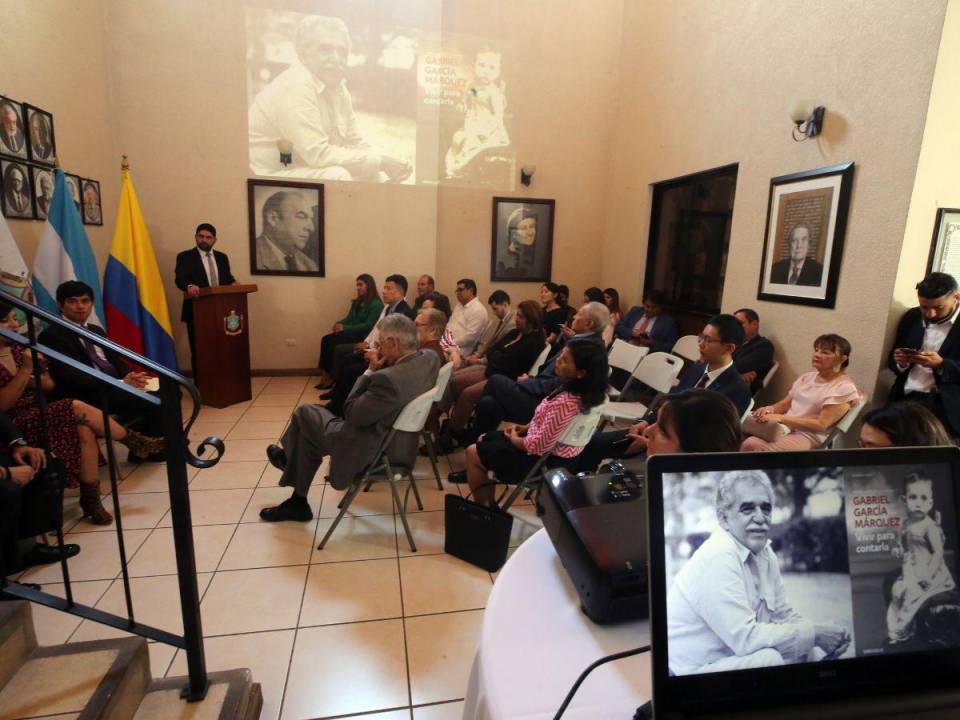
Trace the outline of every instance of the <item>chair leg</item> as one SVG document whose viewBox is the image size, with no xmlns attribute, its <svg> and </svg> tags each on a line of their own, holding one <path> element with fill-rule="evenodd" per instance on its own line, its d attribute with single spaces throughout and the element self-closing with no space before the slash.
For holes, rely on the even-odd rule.
<svg viewBox="0 0 960 720">
<path fill-rule="evenodd" d="M 342 499 L 339 505 L 340 511 L 317 547 L 321 551 L 346 513 L 350 505 L 357 495 L 366 476 L 364 478 L 356 482 L 352 485 Z"/>
<path fill-rule="evenodd" d="M 406 512 L 400 499 L 395 480 L 392 472 L 388 477 L 388 481 L 393 495 L 395 507 L 401 519 L 410 548 L 412 552 L 416 552 L 417 550 L 406 516 Z M 411 479 L 412 482 L 412 474 Z"/>
<path fill-rule="evenodd" d="M 435 447 L 433 441 L 433 434 L 430 432 L 424 432 L 423 434 L 428 454 L 432 467 L 437 485 L 438 490 L 443 490 L 443 487 L 439 470 Z"/>
</svg>

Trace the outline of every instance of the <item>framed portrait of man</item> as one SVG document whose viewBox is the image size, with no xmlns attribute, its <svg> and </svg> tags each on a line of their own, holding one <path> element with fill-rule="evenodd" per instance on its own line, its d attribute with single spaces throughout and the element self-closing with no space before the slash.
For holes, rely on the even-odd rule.
<svg viewBox="0 0 960 720">
<path fill-rule="evenodd" d="M 84 224 L 93 225 L 103 225 L 100 189 L 99 181 L 87 178 L 81 178 L 81 185 L 82 209 L 82 217 Z"/>
<path fill-rule="evenodd" d="M 24 104 L 26 115 L 26 123 L 29 153 L 29 157 L 32 162 L 49 165 L 54 165 L 56 153 L 52 114 L 29 104 Z"/>
<path fill-rule="evenodd" d="M 82 215 L 81 185 L 81 181 L 79 176 L 73 174 L 65 173 L 65 180 L 73 200 L 78 212 Z"/>
<path fill-rule="evenodd" d="M 771 180 L 764 245 L 757 299 L 796 304 L 834 308 L 853 176 L 854 162 L 818 169 L 777 177 Z"/>
<path fill-rule="evenodd" d="M 32 219 L 34 215 L 34 208 L 31 188 L 29 168 L 26 164 L 7 159 L 0 159 L 0 180 L 2 180 L 2 193 L 0 193 L 0 202 L 4 216 L 10 218 Z"/>
<path fill-rule="evenodd" d="M 24 112 L 22 104 L 9 98 L 0 95 L 0 155 L 4 155 L 25 160 L 28 156 L 27 138 L 24 128 Z"/>
<path fill-rule="evenodd" d="M 251 273 L 255 275 L 274 275 L 324 277 L 324 234 L 323 185 L 315 183 L 259 180 L 247 180 L 248 194 L 250 260 Z"/>
<path fill-rule="evenodd" d="M 43 220 L 47 218 L 51 205 L 54 186 L 54 180 L 53 171 L 43 167 L 31 166 L 31 172 L 32 190 L 37 218 Z"/>
<path fill-rule="evenodd" d="M 551 199 L 538 199 L 495 197 L 493 203 L 491 265 L 491 281 L 548 282 L 551 275 L 553 232 L 555 211 L 555 201 Z"/>
</svg>

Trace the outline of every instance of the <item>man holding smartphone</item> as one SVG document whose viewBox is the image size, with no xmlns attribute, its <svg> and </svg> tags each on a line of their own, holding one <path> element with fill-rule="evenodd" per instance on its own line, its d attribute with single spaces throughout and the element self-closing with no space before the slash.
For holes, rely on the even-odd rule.
<svg viewBox="0 0 960 720">
<path fill-rule="evenodd" d="M 945 273 L 933 272 L 916 285 L 919 306 L 908 310 L 899 322 L 893 347 L 888 357 L 888 366 L 897 376 L 890 397 L 890 401 L 907 400 L 919 403 L 931 410 L 945 425 L 953 438 L 960 436 L 960 332 L 955 325 L 960 303 L 960 291 L 954 277 Z"/>
</svg>

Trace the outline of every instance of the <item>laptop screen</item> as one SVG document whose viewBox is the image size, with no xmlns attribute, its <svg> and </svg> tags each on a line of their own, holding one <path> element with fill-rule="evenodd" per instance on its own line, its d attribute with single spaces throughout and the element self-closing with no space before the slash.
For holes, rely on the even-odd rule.
<svg viewBox="0 0 960 720">
<path fill-rule="evenodd" d="M 651 611 L 657 708 L 665 685 L 698 692 L 692 704 L 707 703 L 713 687 L 719 701 L 733 698 L 740 689 L 752 687 L 751 696 L 769 694 L 771 700 L 806 690 L 890 681 L 894 667 L 903 668 L 903 655 L 938 657 L 938 676 L 946 664 L 956 672 L 960 637 L 960 595 L 958 591 L 958 500 L 956 482 L 960 452 L 950 448 L 873 451 L 840 451 L 653 457 L 648 466 L 651 509 Z"/>
</svg>

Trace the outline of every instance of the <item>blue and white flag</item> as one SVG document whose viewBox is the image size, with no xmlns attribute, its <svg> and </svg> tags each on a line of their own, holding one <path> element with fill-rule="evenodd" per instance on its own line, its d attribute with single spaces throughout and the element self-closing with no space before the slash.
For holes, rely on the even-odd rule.
<svg viewBox="0 0 960 720">
<path fill-rule="evenodd" d="M 101 289 L 95 257 L 84 229 L 83 223 L 62 169 L 56 168 L 54 190 L 47 219 L 34 261 L 34 269 L 32 281 L 37 305 L 55 314 L 60 314 L 56 299 L 56 289 L 62 283 L 69 280 L 81 280 L 94 290 L 94 308 L 89 321 L 102 327 L 104 315 Z"/>
</svg>

